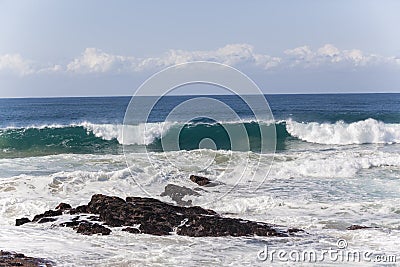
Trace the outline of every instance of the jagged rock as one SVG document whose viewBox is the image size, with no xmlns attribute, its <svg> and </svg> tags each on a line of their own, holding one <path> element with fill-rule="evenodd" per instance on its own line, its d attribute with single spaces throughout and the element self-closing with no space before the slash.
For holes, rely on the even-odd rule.
<svg viewBox="0 0 400 267">
<path fill-rule="evenodd" d="M 31 222 L 28 218 L 24 217 L 25 218 L 16 219 L 16 226 L 19 226 L 24 224 L 27 223 Z"/>
<path fill-rule="evenodd" d="M 350 230 L 354 230 L 365 229 L 369 229 L 373 227 L 371 227 L 360 225 L 352 225 L 348 227 L 345 229 Z"/>
<path fill-rule="evenodd" d="M 1 250 L 0 253 L 0 266 L 3 267 L 19 266 L 26 267 L 49 267 L 53 266 L 53 263 L 47 260 L 43 259 L 30 257 L 26 256 L 23 254 L 19 253 L 9 252 Z"/>
<path fill-rule="evenodd" d="M 191 206 L 192 204 L 192 200 L 184 201 L 183 198 L 188 195 L 193 196 L 199 196 L 201 195 L 197 192 L 189 188 L 172 184 L 169 184 L 165 186 L 164 192 L 161 193 L 160 196 L 168 196 L 179 205 L 187 206 Z"/>
<path fill-rule="evenodd" d="M 142 233 L 156 235 L 168 235 L 172 233 L 183 235 L 196 237 L 209 236 L 286 236 L 303 230 L 298 229 L 278 230 L 276 226 L 265 223 L 239 219 L 222 217 L 214 211 L 202 208 L 197 206 L 191 207 L 185 207 L 172 205 L 153 198 L 133 197 L 127 197 L 126 200 L 113 196 L 98 195 L 93 195 L 88 205 L 80 206 L 65 212 L 67 214 L 87 213 L 95 215 L 93 219 L 99 220 L 103 225 L 85 220 L 81 220 L 81 218 L 89 219 L 94 216 L 82 215 L 78 215 L 69 222 L 64 222 L 59 225 L 62 226 L 71 227 L 79 233 L 88 235 L 95 234 L 109 235 L 112 231 L 104 225 L 111 227 L 119 227 L 124 226 L 123 231 L 137 234 Z M 54 211 L 48 211 L 43 214 L 54 214 Z M 41 218 L 46 219 L 41 214 Z"/>
<path fill-rule="evenodd" d="M 211 182 L 208 178 L 200 176 L 195 175 L 191 175 L 190 178 L 190 180 L 201 186 L 204 186 L 210 184 Z"/>
<path fill-rule="evenodd" d="M 68 210 L 72 208 L 71 205 L 70 205 L 66 203 L 60 203 L 56 208 L 56 210 L 60 210 L 63 211 Z"/>
</svg>

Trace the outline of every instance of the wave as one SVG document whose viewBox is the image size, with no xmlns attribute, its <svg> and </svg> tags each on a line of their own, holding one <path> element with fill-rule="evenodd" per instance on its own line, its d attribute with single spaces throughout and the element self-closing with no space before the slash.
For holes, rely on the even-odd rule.
<svg viewBox="0 0 400 267">
<path fill-rule="evenodd" d="M 258 152 L 261 148 L 261 142 L 260 127 L 266 129 L 273 129 L 273 124 L 266 122 L 257 123 L 253 121 L 239 122 L 216 122 L 198 121 L 184 124 L 176 122 L 165 122 L 142 124 L 125 126 L 120 124 L 96 124 L 85 122 L 79 124 L 61 125 L 50 125 L 32 126 L 21 128 L 8 127 L 0 130 L 0 157 L 11 157 L 44 155 L 66 153 L 122 153 L 122 145 L 128 145 L 144 147 L 152 151 L 162 151 L 165 146 L 165 140 L 176 142 L 178 136 L 179 148 L 185 150 L 191 150 L 198 149 L 201 142 L 205 137 L 214 141 L 214 148 L 224 150 L 233 150 L 244 151 L 250 147 L 251 151 Z M 276 145 L 278 150 L 285 150 L 287 140 L 330 145 L 368 144 L 387 144 L 400 143 L 400 124 L 386 124 L 371 118 L 366 120 L 350 123 L 339 121 L 335 123 L 301 122 L 290 120 L 276 122 L 275 126 L 277 141 Z M 234 136 L 234 142 L 249 145 L 237 148 L 231 142 L 232 132 Z M 123 136 L 123 127 L 128 127 L 129 135 Z M 244 125 L 247 134 L 239 134 Z"/>
<path fill-rule="evenodd" d="M 304 141 L 313 143 L 324 144 L 346 145 L 355 144 L 387 144 L 400 143 L 400 124 L 386 124 L 371 118 L 351 123 L 344 123 L 342 120 L 335 123 L 316 123 L 318 122 L 300 123 L 295 121 L 289 120 L 286 123 L 287 132 L 292 136 Z"/>
</svg>

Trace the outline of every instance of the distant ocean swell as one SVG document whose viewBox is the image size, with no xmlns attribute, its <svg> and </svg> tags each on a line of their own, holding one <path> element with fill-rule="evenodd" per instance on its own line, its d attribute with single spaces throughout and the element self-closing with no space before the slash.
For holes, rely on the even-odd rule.
<svg viewBox="0 0 400 267">
<path fill-rule="evenodd" d="M 46 154 L 73 153 L 121 153 L 121 145 L 145 146 L 154 151 L 162 151 L 161 139 L 173 135 L 179 135 L 180 149 L 189 150 L 197 149 L 200 141 L 207 137 L 215 141 L 218 149 L 229 150 L 231 146 L 228 134 L 223 127 L 230 127 L 234 130 L 240 123 L 233 122 L 225 123 L 218 123 L 200 122 L 185 124 L 168 122 L 160 123 L 152 123 L 129 126 L 130 136 L 124 140 L 122 136 L 122 125 L 104 124 L 94 124 L 86 122 L 80 124 L 31 126 L 23 128 L 15 128 L 11 127 L 0 129 L 0 157 L 10 157 Z M 339 121 L 335 123 L 322 123 L 312 122 L 304 123 L 290 120 L 275 122 L 277 137 L 277 149 L 285 146 L 281 145 L 288 140 L 303 142 L 332 145 L 369 144 L 389 144 L 400 143 L 400 124 L 388 124 L 370 118 L 370 119 L 349 123 Z M 257 151 L 260 145 L 260 132 L 259 127 L 273 127 L 268 123 L 244 122 L 252 151 Z M 146 136 L 141 135 L 146 128 Z"/>
</svg>

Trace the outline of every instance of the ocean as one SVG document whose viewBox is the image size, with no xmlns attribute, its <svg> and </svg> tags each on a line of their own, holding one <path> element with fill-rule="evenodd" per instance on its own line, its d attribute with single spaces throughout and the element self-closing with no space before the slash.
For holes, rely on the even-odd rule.
<svg viewBox="0 0 400 267">
<path fill-rule="evenodd" d="M 258 258 L 259 252 L 267 246 L 269 250 L 299 251 L 337 249 L 338 239 L 346 243 L 346 248 L 353 251 L 370 252 L 374 255 L 397 255 L 400 250 L 400 94 L 295 94 L 291 95 L 265 95 L 274 117 L 274 121 L 254 121 L 252 112 L 237 95 L 204 96 L 226 103 L 238 116 L 238 120 L 221 113 L 217 121 L 198 116 L 190 122 L 185 122 L 186 112 L 176 113 L 172 121 L 168 116 L 177 105 L 200 96 L 168 96 L 161 99 L 153 108 L 146 125 L 146 135 L 142 136 L 143 124 L 132 125 L 130 138 L 123 135 L 124 116 L 131 97 L 99 97 L 0 99 L 0 249 L 17 251 L 28 255 L 48 258 L 61 266 L 213 266 L 270 266 L 271 256 L 265 262 Z M 220 179 L 221 185 L 211 188 L 200 197 L 191 197 L 194 204 L 214 210 L 225 216 L 237 217 L 304 229 L 304 234 L 285 238 L 247 237 L 217 237 L 197 238 L 173 235 L 167 236 L 136 235 L 116 230 L 109 236 L 82 236 L 67 228 L 52 227 L 51 223 L 15 226 L 15 218 L 32 217 L 65 201 L 75 206 L 87 203 L 92 195 L 98 193 L 120 196 L 145 196 L 146 192 L 164 201 L 173 202 L 169 197 L 158 196 L 165 186 L 170 183 L 193 188 L 189 174 L 198 174 L 214 179 Z M 235 147 L 224 128 L 234 131 L 241 125 L 245 128 L 249 143 L 249 148 Z M 273 128 L 276 133 L 275 151 L 262 151 L 260 127 Z M 162 140 L 170 140 L 168 136 L 179 136 L 179 149 L 166 149 Z M 254 181 L 245 177 L 263 180 L 256 190 L 249 190 L 249 185 Z M 351 231 L 345 229 L 352 225 L 365 225 L 373 228 Z M 325 265 L 334 264 L 349 265 L 347 261 L 326 259 Z M 275 258 L 273 263 L 291 266 L 293 259 L 286 261 Z M 198 113 L 207 115 L 213 107 L 203 106 Z M 140 102 L 153 101 L 150 97 L 143 97 Z M 132 159 L 128 169 L 126 154 Z M 203 139 L 215 141 L 201 145 Z"/>
</svg>

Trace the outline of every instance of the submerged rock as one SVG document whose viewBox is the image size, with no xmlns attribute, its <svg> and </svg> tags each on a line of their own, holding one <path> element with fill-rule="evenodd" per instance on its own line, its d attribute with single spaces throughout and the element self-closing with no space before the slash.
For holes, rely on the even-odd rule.
<svg viewBox="0 0 400 267">
<path fill-rule="evenodd" d="M 221 185 L 223 185 L 223 183 L 219 181 L 213 181 L 205 177 L 195 175 L 191 175 L 190 178 L 191 181 L 199 185 L 199 186 L 206 187 L 213 187 Z M 203 189 L 199 188 L 195 188 L 194 190 L 195 190 L 199 191 Z"/>
<path fill-rule="evenodd" d="M 360 225 L 352 225 L 348 227 L 345 229 L 350 230 L 354 230 L 365 229 L 369 229 L 373 227 L 371 227 Z"/>
<path fill-rule="evenodd" d="M 124 227 L 123 231 L 136 234 L 141 233 L 156 235 L 164 235 L 175 234 L 195 237 L 214 236 L 286 236 L 302 230 L 298 229 L 279 230 L 278 226 L 265 223 L 234 218 L 222 217 L 214 211 L 202 208 L 197 206 L 191 207 L 185 207 L 172 205 L 153 198 L 137 197 L 127 197 L 125 200 L 115 196 L 107 196 L 100 194 L 92 195 L 91 201 L 87 205 L 64 211 L 64 214 L 78 214 L 69 222 L 62 222 L 59 226 L 71 227 L 79 233 L 87 235 L 96 234 L 108 235 L 112 231 L 107 227 Z M 34 217 L 46 218 L 56 211 L 46 211 L 46 216 L 38 215 Z M 95 223 L 88 221 L 90 217 L 100 223 Z"/>
<path fill-rule="evenodd" d="M 191 175 L 190 178 L 190 180 L 201 186 L 205 186 L 211 184 L 211 182 L 208 178 L 200 176 L 195 175 Z"/>
</svg>

